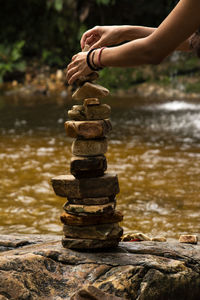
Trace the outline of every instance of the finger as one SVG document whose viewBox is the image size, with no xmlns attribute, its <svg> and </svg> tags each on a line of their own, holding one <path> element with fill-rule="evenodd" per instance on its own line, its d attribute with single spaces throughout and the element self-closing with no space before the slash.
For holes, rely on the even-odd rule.
<svg viewBox="0 0 200 300">
<path fill-rule="evenodd" d="M 87 38 L 91 36 L 93 34 L 89 32 L 91 31 L 86 31 L 88 32 L 84 33 L 82 37 L 80 42 L 82 50 L 85 46 Z"/>
<path fill-rule="evenodd" d="M 78 54 L 77 54 L 72 57 L 72 61 L 73 61 L 77 58 Z"/>
<path fill-rule="evenodd" d="M 87 44 L 91 46 L 92 45 L 96 42 L 97 42 L 98 39 L 97 36 L 91 35 L 93 36 L 88 37 L 85 42 L 85 44 Z"/>
<path fill-rule="evenodd" d="M 80 71 L 75 73 L 74 73 L 68 81 L 69 84 L 71 85 L 78 79 L 80 75 Z"/>
<path fill-rule="evenodd" d="M 97 34 L 98 34 L 98 29 L 94 27 L 94 28 L 89 30 L 84 33 L 82 37 L 80 42 L 82 50 L 84 48 L 86 39 L 92 35 Z"/>
<path fill-rule="evenodd" d="M 72 62 L 67 66 L 66 70 L 68 73 L 68 71 L 76 66 L 76 62 L 74 62 L 76 61 Z"/>
<path fill-rule="evenodd" d="M 101 39 L 99 40 L 91 46 L 91 49 L 98 48 L 105 46 L 106 46 L 103 40 Z"/>
<path fill-rule="evenodd" d="M 74 75 L 72 74 L 76 73 L 78 71 L 78 67 L 73 67 L 75 68 L 71 68 L 67 73 L 66 78 L 69 83 L 70 78 Z"/>
</svg>

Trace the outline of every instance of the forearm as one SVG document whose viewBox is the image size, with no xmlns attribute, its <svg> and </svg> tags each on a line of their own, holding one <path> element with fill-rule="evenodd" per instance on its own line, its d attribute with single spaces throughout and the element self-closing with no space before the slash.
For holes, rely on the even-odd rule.
<svg viewBox="0 0 200 300">
<path fill-rule="evenodd" d="M 129 41 L 131 41 L 137 39 L 144 38 L 152 34 L 157 28 L 140 26 L 122 25 L 124 26 L 119 26 L 119 30 L 121 30 L 121 38 L 120 42 Z M 182 43 L 182 44 L 178 46 L 176 50 L 183 51 L 191 51 L 190 46 L 189 39 L 188 39 Z"/>
<path fill-rule="evenodd" d="M 135 66 L 145 64 L 157 64 L 159 63 L 176 49 L 185 47 L 189 49 L 189 45 L 188 40 L 192 33 L 196 31 L 200 26 L 199 14 L 200 4 L 199 0 L 181 0 L 168 17 L 164 20 L 162 24 L 149 35 L 143 38 L 137 39 L 120 46 L 104 50 L 102 57 L 102 64 L 106 66 L 116 66 L 120 67 Z"/>
<path fill-rule="evenodd" d="M 185 52 L 192 51 L 189 40 L 189 39 L 190 38 L 186 39 L 183 43 L 178 46 L 176 50 Z"/>
<path fill-rule="evenodd" d="M 156 61 L 154 61 L 154 55 L 152 55 L 152 52 L 148 44 L 147 38 L 141 38 L 143 39 L 138 39 L 127 43 L 120 46 L 109 48 L 104 49 L 101 57 L 101 61 L 102 65 L 112 67 L 131 67 L 139 65 L 150 64 L 156 64 Z M 94 58 L 95 59 L 95 63 L 98 64 L 97 57 L 98 59 L 98 51 L 97 49 L 97 53 Z"/>
<path fill-rule="evenodd" d="M 152 44 L 149 38 L 145 38 L 134 40 L 120 46 L 109 48 L 104 49 L 101 62 L 104 66 L 117 67 L 132 67 L 140 65 L 151 64 L 159 64 L 162 60 L 164 58 L 172 52 L 168 53 L 160 58 L 159 50 L 156 46 Z M 179 46 L 173 50 L 186 51 L 190 51 L 189 41 L 188 39 Z"/>
<path fill-rule="evenodd" d="M 139 26 L 123 25 L 124 26 L 119 26 L 119 31 L 121 31 L 120 38 L 120 42 L 129 41 L 137 39 L 146 37 L 148 36 L 155 31 L 156 28 L 150 27 Z"/>
</svg>

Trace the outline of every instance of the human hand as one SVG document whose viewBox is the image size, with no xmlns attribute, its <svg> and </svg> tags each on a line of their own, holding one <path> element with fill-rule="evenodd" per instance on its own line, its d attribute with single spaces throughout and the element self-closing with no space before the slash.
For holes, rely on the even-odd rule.
<svg viewBox="0 0 200 300">
<path fill-rule="evenodd" d="M 88 52 L 79 52 L 79 53 L 73 56 L 72 59 L 71 63 L 68 66 L 66 70 L 66 78 L 68 82 L 70 85 L 74 83 L 79 77 L 88 75 L 88 74 L 92 73 L 92 71 L 88 66 L 86 61 L 87 55 Z"/>
<path fill-rule="evenodd" d="M 90 47 L 90 49 L 97 48 L 105 46 L 108 46 L 120 43 L 121 41 L 121 33 L 120 26 L 95 26 L 95 27 L 85 32 L 82 37 L 80 42 L 82 50 L 84 48 L 87 43 Z"/>
</svg>

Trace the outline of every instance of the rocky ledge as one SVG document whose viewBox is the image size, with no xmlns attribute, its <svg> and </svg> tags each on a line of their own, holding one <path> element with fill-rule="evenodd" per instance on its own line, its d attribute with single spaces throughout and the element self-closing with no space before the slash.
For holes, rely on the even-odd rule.
<svg viewBox="0 0 200 300">
<path fill-rule="evenodd" d="M 20 235 L 16 236 L 8 236 L 0 235 L 0 300 L 13 299 L 27 300 L 36 299 L 52 299 L 59 300 L 66 299 L 81 300 L 85 299 L 98 300 L 115 300 L 119 299 L 144 300 L 180 300 L 195 300 L 199 299 L 200 291 L 200 245 L 194 245 L 175 243 L 141 242 L 121 242 L 117 248 L 109 251 L 87 252 L 83 252 L 64 249 L 61 245 L 61 236 L 42 236 L 24 236 Z"/>
</svg>

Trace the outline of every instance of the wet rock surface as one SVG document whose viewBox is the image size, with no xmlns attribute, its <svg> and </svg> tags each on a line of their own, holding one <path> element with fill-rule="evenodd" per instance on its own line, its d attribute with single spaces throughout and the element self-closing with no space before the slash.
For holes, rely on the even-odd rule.
<svg viewBox="0 0 200 300">
<path fill-rule="evenodd" d="M 101 299 L 114 300 L 116 296 L 122 299 L 139 300 L 198 300 L 200 292 L 200 244 L 195 245 L 178 243 L 134 242 L 127 242 L 119 243 L 119 247 L 115 249 L 91 252 L 81 252 L 63 248 L 61 244 L 61 237 L 44 235 L 38 236 L 21 236 L 0 236 L 0 299 L 26 300 L 39 299 L 72 299 L 94 299 L 99 300 L 98 295 L 101 295 Z M 88 298 L 77 298 L 80 297 L 85 297 L 86 294 Z"/>
<path fill-rule="evenodd" d="M 84 251 L 87 250 L 92 251 L 99 251 L 105 249 L 113 249 L 117 247 L 120 240 L 121 239 L 111 239 L 109 238 L 105 240 L 101 240 L 92 238 L 93 239 L 77 238 L 63 237 L 62 242 L 63 247 L 71 249 Z"/>
</svg>

